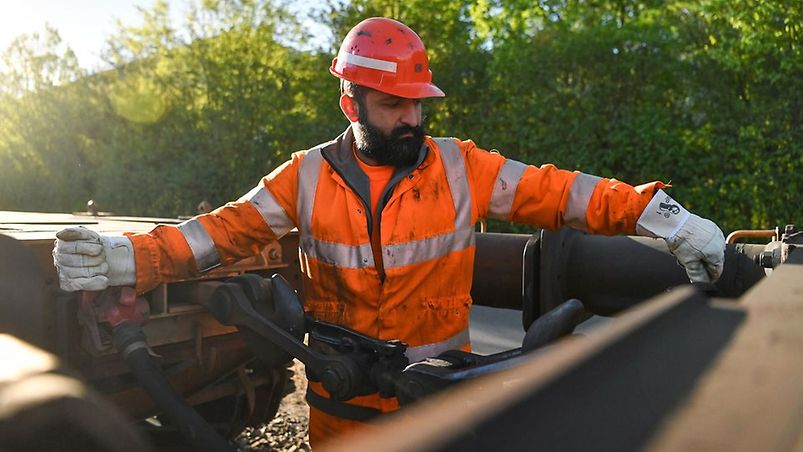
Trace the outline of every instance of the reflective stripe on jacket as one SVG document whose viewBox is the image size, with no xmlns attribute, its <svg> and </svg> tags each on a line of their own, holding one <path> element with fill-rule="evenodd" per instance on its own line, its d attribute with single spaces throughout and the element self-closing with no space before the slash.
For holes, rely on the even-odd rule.
<svg viewBox="0 0 803 452">
<path fill-rule="evenodd" d="M 305 309 L 321 320 L 337 323 L 379 339 L 399 339 L 409 344 L 414 361 L 451 349 L 467 348 L 471 285 L 475 250 L 475 225 L 479 218 L 493 218 L 552 229 L 568 226 L 603 234 L 634 233 L 637 220 L 661 182 L 655 182 L 636 188 L 618 181 L 558 169 L 552 165 L 530 166 L 478 148 L 472 141 L 427 137 L 416 162 L 408 168 L 397 168 L 380 201 L 381 218 L 371 218 L 369 181 L 354 159 L 352 133 L 349 129 L 335 140 L 296 154 L 239 200 L 175 226 L 163 225 L 146 234 L 129 235 L 135 247 L 138 292 L 148 291 L 161 282 L 183 278 L 256 254 L 269 242 L 298 226 L 304 287 Z M 370 240 L 372 228 L 380 228 L 384 276 L 374 266 Z"/>
</svg>

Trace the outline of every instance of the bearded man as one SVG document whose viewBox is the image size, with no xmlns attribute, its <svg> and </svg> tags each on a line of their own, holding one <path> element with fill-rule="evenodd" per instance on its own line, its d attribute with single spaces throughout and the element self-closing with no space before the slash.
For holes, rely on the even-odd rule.
<svg viewBox="0 0 803 452">
<path fill-rule="evenodd" d="M 475 250 L 474 229 L 480 218 L 493 218 L 552 229 L 566 226 L 600 234 L 637 234 L 664 239 L 693 281 L 713 282 L 721 274 L 725 242 L 717 225 L 686 210 L 661 190 L 667 186 L 657 181 L 635 187 L 616 180 L 562 170 L 548 164 L 538 167 L 507 159 L 498 153 L 482 150 L 471 141 L 427 136 L 423 130 L 421 99 L 445 95 L 432 81 L 426 50 L 419 36 L 406 25 L 388 18 L 369 18 L 356 25 L 346 37 L 329 71 L 341 80 L 340 107 L 351 125 L 336 139 L 294 154 L 291 159 L 263 178 L 254 189 L 238 200 L 176 226 L 163 225 L 146 234 L 129 234 L 124 237 L 105 237 L 83 228 L 61 230 L 54 253 L 62 287 L 67 290 L 98 290 L 110 285 L 134 285 L 141 294 L 161 283 L 194 276 L 217 266 L 230 264 L 259 252 L 265 245 L 295 228 L 299 229 L 305 310 L 320 320 L 336 323 L 381 340 L 398 339 L 410 345 L 406 355 L 412 363 L 454 349 L 468 350 L 470 297 Z M 310 441 L 314 447 L 333 436 L 360 427 L 376 414 L 397 410 L 398 401 L 373 394 L 341 402 L 331 399 L 320 384 L 311 383 L 307 398 L 310 403 Z"/>
</svg>

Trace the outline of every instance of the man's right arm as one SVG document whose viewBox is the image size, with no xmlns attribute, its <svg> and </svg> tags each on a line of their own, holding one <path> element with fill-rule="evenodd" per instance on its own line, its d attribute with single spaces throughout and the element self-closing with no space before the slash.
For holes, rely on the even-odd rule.
<svg viewBox="0 0 803 452">
<path fill-rule="evenodd" d="M 685 268 L 690 280 L 697 282 L 712 282 L 718 279 L 723 269 L 725 239 L 720 229 L 711 221 L 690 213 L 663 191 L 666 185 L 660 182 L 653 182 L 635 187 L 613 179 L 602 178 L 581 173 L 560 170 L 552 165 L 537 167 L 506 159 L 499 155 L 477 149 L 472 142 L 463 142 L 463 148 L 477 187 L 485 187 L 477 191 L 479 215 L 551 229 L 567 226 L 597 234 L 637 234 L 665 240 L 669 250 Z"/>
<path fill-rule="evenodd" d="M 146 233 L 128 233 L 124 235 L 130 240 L 134 252 L 136 291 L 141 293 L 155 288 L 158 284 L 194 276 L 221 265 L 228 265 L 241 259 L 255 255 L 269 242 L 277 239 L 297 225 L 296 208 L 297 170 L 304 153 L 295 153 L 292 159 L 263 178 L 254 188 L 241 198 L 209 213 L 197 216 L 178 225 L 161 225 Z M 54 250 L 54 261 L 59 273 L 63 288 L 67 290 L 98 290 L 97 283 L 91 287 L 81 287 L 81 283 L 70 279 L 70 274 L 79 274 L 84 278 L 88 271 L 103 272 L 107 266 L 96 266 L 91 270 L 81 268 L 77 271 L 67 265 L 86 260 L 77 258 L 65 251 L 74 252 L 82 247 L 66 246 L 68 241 L 60 237 Z"/>
</svg>

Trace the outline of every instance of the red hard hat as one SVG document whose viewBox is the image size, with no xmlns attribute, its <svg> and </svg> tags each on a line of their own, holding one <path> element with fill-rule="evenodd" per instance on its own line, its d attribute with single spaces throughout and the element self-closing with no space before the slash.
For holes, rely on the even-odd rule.
<svg viewBox="0 0 803 452">
<path fill-rule="evenodd" d="M 357 84 L 390 94 L 406 98 L 444 97 L 445 93 L 432 83 L 432 74 L 429 68 L 426 50 L 420 37 L 409 27 L 395 20 L 377 17 L 365 19 L 350 30 L 341 45 L 338 55 L 333 60 L 329 71 L 337 77 Z"/>
</svg>

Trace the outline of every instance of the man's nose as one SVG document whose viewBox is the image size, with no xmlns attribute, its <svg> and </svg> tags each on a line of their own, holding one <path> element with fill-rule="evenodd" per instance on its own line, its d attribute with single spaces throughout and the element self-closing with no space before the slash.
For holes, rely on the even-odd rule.
<svg viewBox="0 0 803 452">
<path fill-rule="evenodd" d="M 400 121 L 402 124 L 413 127 L 418 126 L 420 121 L 420 110 L 416 101 L 410 100 L 406 102 L 405 101 Z"/>
</svg>

